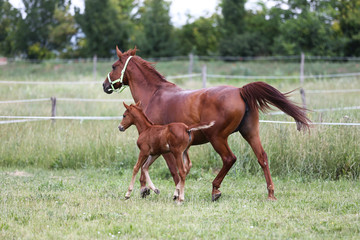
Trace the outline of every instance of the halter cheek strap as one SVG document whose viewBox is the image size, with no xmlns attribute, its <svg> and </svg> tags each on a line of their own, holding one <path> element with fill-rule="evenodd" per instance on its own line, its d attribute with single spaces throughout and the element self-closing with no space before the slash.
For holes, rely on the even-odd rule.
<svg viewBox="0 0 360 240">
<path fill-rule="evenodd" d="M 123 78 L 128 64 L 130 60 L 133 56 L 130 56 L 126 61 L 126 62 L 121 72 L 121 77 L 119 79 L 112 81 L 110 77 L 110 71 L 107 76 L 107 77 L 113 91 L 116 92 L 118 91 L 120 94 L 127 86 L 123 84 Z M 115 83 L 118 83 L 119 81 L 122 85 L 120 89 L 115 89 L 114 86 Z"/>
</svg>

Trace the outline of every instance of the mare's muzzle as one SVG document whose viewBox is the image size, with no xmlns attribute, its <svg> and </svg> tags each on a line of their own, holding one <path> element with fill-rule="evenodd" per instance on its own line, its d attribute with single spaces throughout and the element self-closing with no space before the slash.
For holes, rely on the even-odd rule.
<svg viewBox="0 0 360 240">
<path fill-rule="evenodd" d="M 113 89 L 111 88 L 110 84 L 106 84 L 104 81 L 103 86 L 103 91 L 108 94 L 109 94 L 113 93 Z"/>
</svg>

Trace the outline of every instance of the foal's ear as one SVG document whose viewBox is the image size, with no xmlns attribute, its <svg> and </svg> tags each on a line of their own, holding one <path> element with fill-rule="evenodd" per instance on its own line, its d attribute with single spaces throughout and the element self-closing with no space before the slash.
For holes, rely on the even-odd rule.
<svg viewBox="0 0 360 240">
<path fill-rule="evenodd" d="M 127 110 L 129 107 L 127 104 L 126 105 L 124 101 L 123 103 L 124 106 Z"/>
<path fill-rule="evenodd" d="M 116 52 L 119 59 L 121 58 L 122 54 L 122 53 L 119 49 L 117 45 L 116 46 Z"/>
<path fill-rule="evenodd" d="M 136 104 L 137 107 L 141 107 L 141 101 L 139 100 Z"/>
</svg>

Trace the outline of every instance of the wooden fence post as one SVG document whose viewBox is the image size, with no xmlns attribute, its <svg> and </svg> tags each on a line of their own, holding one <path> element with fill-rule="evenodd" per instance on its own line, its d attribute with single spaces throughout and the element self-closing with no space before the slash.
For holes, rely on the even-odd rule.
<svg viewBox="0 0 360 240">
<path fill-rule="evenodd" d="M 97 75 L 97 56 L 96 53 L 93 57 L 93 75 L 94 81 L 96 81 Z"/>
<path fill-rule="evenodd" d="M 52 107 L 51 113 L 51 117 L 55 117 L 56 115 L 56 97 L 51 97 Z M 52 123 L 55 123 L 55 119 L 52 119 Z"/>
<path fill-rule="evenodd" d="M 205 63 L 202 67 L 202 87 L 205 88 L 206 88 L 207 76 L 207 67 Z"/>
<path fill-rule="evenodd" d="M 304 70 L 305 56 L 303 52 L 301 54 L 300 72 L 300 87 L 301 85 L 300 91 L 303 107 L 304 108 L 306 108 L 306 103 L 305 90 L 303 89 L 304 81 Z"/>
<path fill-rule="evenodd" d="M 189 78 L 190 82 L 192 80 L 192 76 L 191 75 L 193 71 L 193 63 L 194 57 L 193 53 L 190 53 L 189 56 L 189 65 L 188 74 L 190 75 Z"/>
</svg>

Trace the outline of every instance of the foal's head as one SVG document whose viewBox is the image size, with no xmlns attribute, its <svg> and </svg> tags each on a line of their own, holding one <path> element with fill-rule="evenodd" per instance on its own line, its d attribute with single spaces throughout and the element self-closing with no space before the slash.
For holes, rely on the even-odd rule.
<svg viewBox="0 0 360 240">
<path fill-rule="evenodd" d="M 140 107 L 141 102 L 140 101 L 135 105 L 131 104 L 130 106 L 126 104 L 123 102 L 124 107 L 125 105 L 126 110 L 123 115 L 123 118 L 118 128 L 119 128 L 120 131 L 124 131 L 131 126 L 131 125 L 136 124 L 137 121 L 148 121 L 148 120 Z"/>
</svg>

